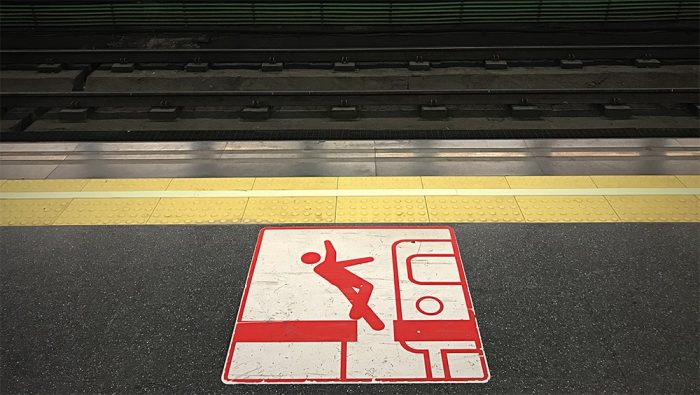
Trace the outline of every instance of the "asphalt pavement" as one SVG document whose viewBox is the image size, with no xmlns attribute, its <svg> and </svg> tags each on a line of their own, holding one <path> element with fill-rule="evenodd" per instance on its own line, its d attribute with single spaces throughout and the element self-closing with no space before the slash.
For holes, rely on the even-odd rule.
<svg viewBox="0 0 700 395">
<path fill-rule="evenodd" d="M 220 378 L 233 326 L 260 226 L 109 226 L 0 228 L 0 393 L 28 393 L 328 393 L 448 393 L 599 392 L 692 393 L 700 392 L 699 315 L 700 224 L 624 224 L 454 224 L 492 377 L 487 384 L 267 385 L 224 385 Z"/>
</svg>

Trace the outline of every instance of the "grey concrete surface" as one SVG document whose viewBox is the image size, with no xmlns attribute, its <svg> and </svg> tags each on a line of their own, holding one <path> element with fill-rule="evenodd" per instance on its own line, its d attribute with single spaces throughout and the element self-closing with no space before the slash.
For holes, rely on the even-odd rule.
<svg viewBox="0 0 700 395">
<path fill-rule="evenodd" d="M 695 174 L 700 174 L 700 140 L 696 139 L 562 139 L 520 140 L 445 140 L 267 141 L 231 141 L 111 143 L 0 143 L 0 177 L 13 179 L 30 178 L 103 178 L 180 177 L 350 176 L 485 175 Z"/>
<path fill-rule="evenodd" d="M 107 70 L 97 70 L 90 75 L 86 83 L 86 91 L 149 91 L 153 90 L 174 91 L 214 91 L 237 90 L 357 90 L 408 89 L 408 73 L 395 70 L 401 74 L 397 75 L 381 69 L 377 70 L 341 73 L 328 70 L 288 70 L 280 72 L 262 72 L 258 70 L 212 70 L 202 73 L 194 73 L 176 70 L 138 70 L 131 73 L 117 74 Z"/>
<path fill-rule="evenodd" d="M 590 175 L 602 175 L 606 174 L 627 175 L 653 175 L 674 174 L 678 175 L 685 174 L 700 174 L 700 161 L 696 158 L 677 159 L 663 158 L 636 158 L 635 160 L 605 159 L 599 158 L 596 160 L 587 160 L 581 159 L 573 160 L 569 159 L 559 160 L 538 160 L 539 167 L 543 174 Z"/>
<path fill-rule="evenodd" d="M 55 73 L 39 73 L 35 71 L 26 71 L 4 70 L 0 75 L 0 89 L 4 92 L 67 92 L 72 91 L 77 78 L 80 74 L 80 70 L 65 70 Z"/>
<path fill-rule="evenodd" d="M 252 162 L 243 164 L 231 161 L 186 162 L 172 162 L 157 164 L 147 162 L 133 163 L 66 163 L 61 165 L 50 174 L 49 178 L 99 178 L 108 177 L 125 178 L 164 177 L 167 173 L 167 177 L 252 177 L 295 176 L 371 176 L 376 175 L 375 162 L 364 162 L 354 163 L 319 161 L 293 161 L 286 160 L 276 163 Z"/>
<path fill-rule="evenodd" d="M 505 70 L 488 70 L 478 67 L 435 68 L 428 71 L 410 71 L 406 69 L 380 69 L 358 70 L 354 72 L 337 72 L 330 70 L 286 70 L 279 72 L 263 72 L 256 70 L 210 70 L 199 74 L 177 70 L 138 70 L 131 73 L 113 73 L 108 70 L 96 70 L 87 78 L 85 90 L 90 91 L 139 91 L 162 90 L 166 91 L 273 90 L 357 90 L 410 89 L 524 89 L 528 88 L 549 89 L 584 88 L 650 88 L 691 87 L 700 85 L 700 67 L 691 65 L 663 66 L 657 69 L 640 69 L 629 66 L 591 66 L 578 70 L 568 70 L 555 67 L 518 67 Z"/>
<path fill-rule="evenodd" d="M 41 179 L 48 178 L 51 173 L 60 165 L 56 164 L 37 164 L 22 162 L 16 163 L 0 162 L 0 178 L 7 179 Z"/>
<path fill-rule="evenodd" d="M 479 68 L 450 68 L 443 71 L 432 71 L 423 75 L 417 74 L 412 74 L 408 84 L 410 89 L 487 89 L 491 88 L 508 89 L 530 89 L 534 88 L 547 89 L 596 88 L 639 88 L 696 86 L 700 85 L 699 66 L 666 66 L 656 69 L 639 69 L 627 66 L 589 66 L 578 70 L 571 70 L 556 68 L 538 68 L 514 67 L 507 70 L 487 70 Z"/>
<path fill-rule="evenodd" d="M 523 158 L 515 160 L 497 160 L 489 159 L 458 161 L 447 159 L 439 159 L 416 161 L 418 160 L 406 160 L 378 161 L 376 165 L 378 175 L 387 176 L 397 176 L 407 174 L 419 174 L 427 176 L 448 175 L 481 175 L 486 176 L 509 175 L 543 175 L 537 160 L 533 158 Z"/>
<path fill-rule="evenodd" d="M 129 130 L 137 132 L 142 131 L 163 131 L 162 140 L 168 140 L 167 132 L 174 131 L 211 130 L 234 131 L 245 131 L 251 133 L 258 133 L 263 136 L 270 132 L 278 133 L 293 130 L 343 130 L 362 131 L 369 136 L 375 131 L 393 131 L 458 130 L 467 133 L 471 130 L 494 130 L 494 137 L 509 130 L 536 130 L 541 131 L 569 129 L 573 130 L 590 129 L 600 130 L 607 129 L 687 129 L 700 128 L 700 122 L 696 116 L 635 116 L 631 119 L 613 120 L 601 117 L 553 117 L 529 120 L 522 120 L 504 117 L 489 118 L 479 117 L 457 117 L 439 121 L 421 119 L 417 117 L 391 117 L 362 118 L 350 121 L 333 120 L 329 118 L 274 118 L 264 121 L 249 121 L 238 118 L 227 119 L 217 118 L 181 118 L 171 122 L 151 121 L 136 118 L 118 119 L 90 119 L 85 122 L 66 122 L 54 119 L 40 119 L 32 123 L 26 130 L 30 132 L 55 131 L 120 131 Z"/>
<path fill-rule="evenodd" d="M 5 393 L 316 393 L 588 393 L 592 392 L 693 393 L 699 392 L 699 306 L 700 224 L 462 224 L 455 227 L 492 377 L 488 384 L 452 385 L 394 385 L 224 386 L 219 379 L 259 226 L 133 226 L 0 228 L 0 299 L 0 392 Z"/>
</svg>

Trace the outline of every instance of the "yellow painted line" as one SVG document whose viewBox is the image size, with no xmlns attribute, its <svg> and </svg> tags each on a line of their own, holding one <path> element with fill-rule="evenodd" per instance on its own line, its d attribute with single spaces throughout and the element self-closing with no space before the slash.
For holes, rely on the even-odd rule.
<svg viewBox="0 0 700 395">
<path fill-rule="evenodd" d="M 322 197 L 405 196 L 609 196 L 632 195 L 700 195 L 700 188 L 610 188 L 532 189 L 498 189 L 354 189 L 292 190 L 230 190 L 150 191 L 103 191 L 53 192 L 0 192 L 0 199 L 99 199 L 122 198 L 225 198 L 300 197 Z"/>
<path fill-rule="evenodd" d="M 211 191 L 220 190 L 312 190 L 353 189 L 357 190 L 388 189 L 406 190 L 419 189 L 531 189 L 616 188 L 667 188 L 700 187 L 700 175 L 678 175 L 674 176 L 642 175 L 638 176 L 428 176 L 396 177 L 278 177 L 248 178 L 143 178 L 121 179 L 54 179 L 32 180 L 10 180 L 0 179 L 0 192 L 34 192 L 123 191 L 165 190 L 174 191 L 205 190 Z"/>
</svg>

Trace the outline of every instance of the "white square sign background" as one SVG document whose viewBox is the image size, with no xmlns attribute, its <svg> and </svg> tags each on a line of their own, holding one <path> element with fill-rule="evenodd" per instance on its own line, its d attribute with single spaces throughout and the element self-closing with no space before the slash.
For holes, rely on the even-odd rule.
<svg viewBox="0 0 700 395">
<path fill-rule="evenodd" d="M 297 383 L 486 382 L 490 377 L 454 232 L 450 227 L 393 226 L 359 227 L 289 227 L 265 228 L 261 230 L 241 302 L 222 377 L 223 383 Z"/>
</svg>

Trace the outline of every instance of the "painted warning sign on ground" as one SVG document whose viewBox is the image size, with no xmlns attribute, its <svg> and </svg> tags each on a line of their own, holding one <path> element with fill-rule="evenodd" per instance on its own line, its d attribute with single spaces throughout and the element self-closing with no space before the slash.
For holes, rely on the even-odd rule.
<svg viewBox="0 0 700 395">
<path fill-rule="evenodd" d="M 288 227 L 263 229 L 260 233 L 236 322 L 222 377 L 224 383 L 421 382 L 486 382 L 489 373 L 454 232 L 449 227 L 382 227 Z"/>
</svg>

